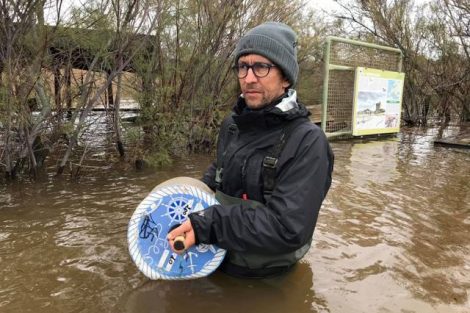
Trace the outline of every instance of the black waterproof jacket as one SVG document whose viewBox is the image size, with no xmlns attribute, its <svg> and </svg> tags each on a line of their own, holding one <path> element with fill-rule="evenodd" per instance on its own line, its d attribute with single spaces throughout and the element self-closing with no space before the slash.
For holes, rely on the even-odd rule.
<svg viewBox="0 0 470 313">
<path fill-rule="evenodd" d="M 200 214 L 194 213 L 189 216 L 195 232 L 197 243 L 215 244 L 222 248 L 239 253 L 259 253 L 270 255 L 289 253 L 299 249 L 311 240 L 321 205 L 331 184 L 333 165 L 333 154 L 325 135 L 321 129 L 306 118 L 309 114 L 304 105 L 297 103 L 296 91 L 290 90 L 284 96 L 262 110 L 251 110 L 247 109 L 244 99 L 240 97 L 231 115 L 223 121 L 219 135 L 217 150 L 217 160 L 208 168 L 202 180 L 213 190 L 217 189 L 230 196 L 255 200 L 261 204 L 255 207 L 243 203 L 232 205 L 215 205 L 208 208 Z M 279 142 L 282 133 L 289 123 L 295 123 L 295 127 L 290 133 L 279 157 L 275 177 L 275 187 L 267 202 L 264 196 L 262 161 L 270 149 Z M 217 166 L 223 167 L 222 182 L 217 186 L 215 179 Z"/>
</svg>

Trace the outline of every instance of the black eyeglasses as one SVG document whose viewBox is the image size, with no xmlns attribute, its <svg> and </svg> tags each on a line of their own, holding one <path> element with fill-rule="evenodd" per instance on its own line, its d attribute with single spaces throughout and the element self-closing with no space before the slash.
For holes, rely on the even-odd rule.
<svg viewBox="0 0 470 313">
<path fill-rule="evenodd" d="M 238 78 L 241 79 L 245 78 L 248 74 L 249 69 L 251 68 L 254 74 L 257 78 L 261 78 L 265 77 L 269 74 L 270 70 L 272 67 L 276 67 L 276 65 L 272 64 L 256 62 L 257 63 L 255 63 L 251 65 L 245 63 L 241 63 L 237 65 L 236 64 L 233 68 Z"/>
</svg>

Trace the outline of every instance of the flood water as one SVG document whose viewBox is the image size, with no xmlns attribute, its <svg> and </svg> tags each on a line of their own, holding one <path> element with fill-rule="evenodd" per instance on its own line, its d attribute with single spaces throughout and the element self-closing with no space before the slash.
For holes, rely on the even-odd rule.
<svg viewBox="0 0 470 313">
<path fill-rule="evenodd" d="M 247 280 L 232 278 L 218 272 L 206 278 L 189 281 L 150 281 L 141 275 L 130 259 L 127 248 L 127 224 L 136 206 L 156 184 L 176 176 L 200 177 L 210 160 L 209 156 L 191 156 L 165 169 L 156 171 L 86 173 L 79 182 L 50 177 L 41 182 L 0 186 L 0 312 L 88 312 L 92 313 L 201 312 L 346 312 L 461 313 L 470 311 L 470 151 L 433 146 L 432 141 L 437 134 L 436 129 L 418 130 L 405 130 L 397 137 L 379 140 L 332 142 L 336 158 L 333 184 L 320 214 L 311 249 L 307 255 L 291 273 L 275 279 L 261 280 Z"/>
</svg>

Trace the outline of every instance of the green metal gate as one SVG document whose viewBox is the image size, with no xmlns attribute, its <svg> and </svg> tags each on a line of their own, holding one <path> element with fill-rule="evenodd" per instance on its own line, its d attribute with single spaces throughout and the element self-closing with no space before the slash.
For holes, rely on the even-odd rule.
<svg viewBox="0 0 470 313">
<path fill-rule="evenodd" d="M 326 43 L 324 57 L 324 77 L 321 122 L 321 127 L 328 137 L 348 136 L 352 135 L 352 126 L 354 87 L 355 71 L 357 67 L 364 67 L 390 71 L 402 72 L 402 54 L 400 50 L 395 48 L 363 42 L 331 36 L 329 36 Z"/>
</svg>

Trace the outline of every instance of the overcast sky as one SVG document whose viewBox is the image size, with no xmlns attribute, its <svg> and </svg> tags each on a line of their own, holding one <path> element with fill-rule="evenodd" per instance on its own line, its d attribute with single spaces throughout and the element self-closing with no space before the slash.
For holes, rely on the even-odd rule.
<svg viewBox="0 0 470 313">
<path fill-rule="evenodd" d="M 338 4 L 332 0 L 324 0 L 318 1 L 320 0 L 307 0 L 308 6 L 309 6 L 315 9 L 322 9 L 326 11 L 331 11 L 339 8 Z"/>
</svg>

